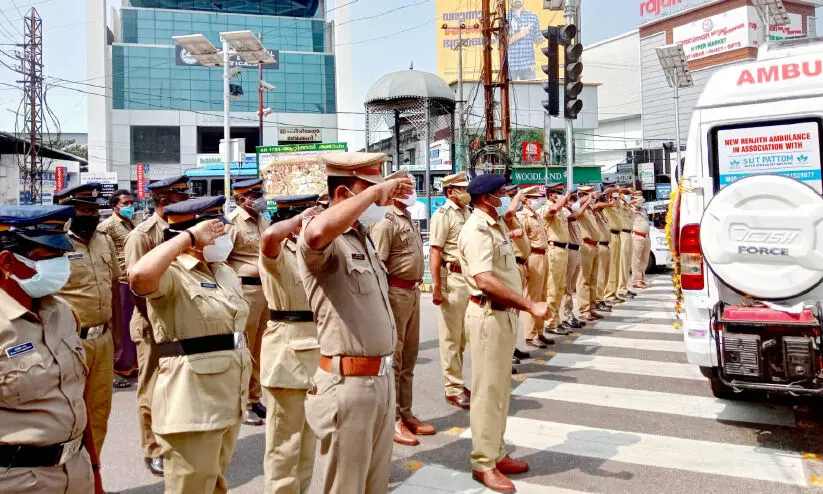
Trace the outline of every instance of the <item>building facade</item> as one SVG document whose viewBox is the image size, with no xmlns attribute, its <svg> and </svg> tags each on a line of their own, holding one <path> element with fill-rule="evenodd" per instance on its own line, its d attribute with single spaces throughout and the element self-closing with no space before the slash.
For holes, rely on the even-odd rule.
<svg viewBox="0 0 823 494">
<path fill-rule="evenodd" d="M 217 154 L 223 134 L 223 67 L 203 67 L 171 38 L 178 35 L 202 34 L 217 47 L 221 47 L 220 32 L 248 30 L 261 37 L 263 45 L 273 54 L 277 63 L 263 66 L 262 79 L 275 88 L 263 92 L 263 107 L 274 111 L 265 117 L 261 141 L 258 120 L 258 67 L 233 57 L 231 64 L 242 71 L 230 81 L 242 88 L 242 93 L 231 100 L 231 138 L 246 138 L 246 153 L 253 154 L 256 145 L 273 145 L 297 142 L 332 142 L 337 140 L 335 65 L 331 24 L 327 22 L 325 0 L 224 0 L 220 2 L 204 2 L 192 0 L 124 0 L 120 8 L 110 10 L 107 22 L 102 0 L 87 0 L 89 18 L 87 40 L 89 78 L 111 81 L 89 95 L 89 171 L 116 171 L 121 186 L 134 186 L 138 162 L 149 165 L 148 181 L 175 175 L 198 166 L 203 155 Z M 214 190 L 205 193 L 222 193 L 222 185 L 214 182 Z"/>
</svg>

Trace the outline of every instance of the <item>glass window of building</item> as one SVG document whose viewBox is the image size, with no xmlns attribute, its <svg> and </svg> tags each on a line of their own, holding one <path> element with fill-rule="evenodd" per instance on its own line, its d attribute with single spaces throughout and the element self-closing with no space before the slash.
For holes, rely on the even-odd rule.
<svg viewBox="0 0 823 494">
<path fill-rule="evenodd" d="M 132 163 L 168 164 L 180 162 L 180 127 L 142 126 L 131 126 L 131 159 Z"/>
</svg>

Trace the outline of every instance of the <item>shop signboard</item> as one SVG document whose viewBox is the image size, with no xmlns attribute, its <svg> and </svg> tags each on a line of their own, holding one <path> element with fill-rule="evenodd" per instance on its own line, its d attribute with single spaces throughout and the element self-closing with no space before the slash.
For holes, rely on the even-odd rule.
<svg viewBox="0 0 823 494">
<path fill-rule="evenodd" d="M 86 172 L 80 174 L 80 184 L 95 183 L 100 183 L 102 186 L 102 196 L 106 198 L 110 198 L 116 190 L 118 185 L 118 174 L 115 172 Z"/>
<path fill-rule="evenodd" d="M 59 192 L 64 189 L 66 185 L 66 181 L 67 167 L 61 166 L 56 166 L 55 169 L 55 187 L 54 192 Z"/>
<path fill-rule="evenodd" d="M 803 18 L 800 14 L 788 13 L 790 24 L 781 26 L 771 24 L 769 36 L 770 41 L 790 39 L 790 38 L 805 37 L 807 33 L 803 22 Z"/>
<path fill-rule="evenodd" d="M 322 129 L 310 127 L 280 127 L 278 130 L 278 142 L 282 144 L 305 142 L 306 143 L 316 143 L 322 141 L 321 130 Z"/>
<path fill-rule="evenodd" d="M 326 194 L 326 175 L 325 166 L 321 163 L 319 158 L 320 154 L 332 151 L 347 151 L 347 143 L 315 143 L 311 144 L 300 144 L 257 147 L 257 161 L 259 165 L 258 175 L 264 179 L 264 186 L 267 196 L 276 196 L 306 194 Z"/>
<path fill-rule="evenodd" d="M 538 141 L 524 141 L 522 144 L 522 150 L 521 161 L 524 162 L 538 162 L 538 163 L 542 161 L 542 143 Z"/>
<path fill-rule="evenodd" d="M 144 199 L 146 196 L 146 178 L 147 174 L 145 170 L 145 165 L 142 163 L 137 163 L 136 167 L 137 197 L 139 199 Z"/>
<path fill-rule="evenodd" d="M 647 191 L 655 191 L 655 178 L 654 163 L 639 163 L 638 166 L 638 176 L 641 182 L 642 186 L 642 190 Z"/>
<path fill-rule="evenodd" d="M 656 184 L 656 198 L 659 200 L 667 200 L 670 198 L 672 190 L 671 184 Z"/>
<path fill-rule="evenodd" d="M 686 24 L 674 27 L 672 31 L 673 44 L 682 44 L 688 61 L 696 60 L 744 48 L 755 47 L 759 45 L 759 36 L 757 27 L 760 22 L 756 10 L 752 7 L 744 6 Z"/>
<path fill-rule="evenodd" d="M 193 66 L 203 67 L 186 49 L 181 46 L 175 46 L 175 61 L 176 65 L 189 66 Z M 252 68 L 257 69 L 258 64 L 246 62 L 238 54 L 230 54 L 229 67 Z M 262 64 L 263 69 L 279 69 L 280 61 L 279 50 L 275 50 L 267 49 L 274 59 L 274 63 Z"/>
<path fill-rule="evenodd" d="M 210 154 L 200 154 L 196 155 L 196 159 L 197 167 L 202 168 L 206 167 L 208 165 L 223 165 L 221 156 L 217 153 L 212 153 Z M 245 165 L 257 165 L 257 155 L 253 153 L 247 153 L 244 155 Z"/>
<path fill-rule="evenodd" d="M 36 197 L 32 198 L 30 185 L 27 174 L 22 174 L 19 178 L 19 205 L 32 205 L 34 204 L 53 205 L 53 192 L 56 188 L 56 172 L 52 171 L 43 171 L 35 188 L 41 191 L 40 198 Z"/>
<path fill-rule="evenodd" d="M 746 176 L 766 173 L 789 176 L 808 184 L 819 193 L 823 193 L 823 181 L 821 181 L 821 156 L 819 124 L 815 121 L 804 121 L 795 123 L 718 129 L 714 138 L 717 151 L 717 161 L 719 184 L 722 188 Z"/>
<path fill-rule="evenodd" d="M 523 184 L 530 185 L 540 185 L 559 182 L 566 183 L 566 167 L 530 167 L 526 168 L 512 168 L 512 183 L 519 185 Z M 573 173 L 574 184 L 597 184 L 601 182 L 601 167 L 575 167 Z"/>
</svg>

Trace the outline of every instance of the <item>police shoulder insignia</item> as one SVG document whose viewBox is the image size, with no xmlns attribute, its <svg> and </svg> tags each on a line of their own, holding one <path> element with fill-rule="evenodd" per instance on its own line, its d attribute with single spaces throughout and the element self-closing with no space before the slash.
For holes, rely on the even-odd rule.
<svg viewBox="0 0 823 494">
<path fill-rule="evenodd" d="M 484 232 L 488 232 L 489 230 L 488 226 L 484 224 L 480 223 L 479 222 L 476 226 L 477 230 Z"/>
</svg>

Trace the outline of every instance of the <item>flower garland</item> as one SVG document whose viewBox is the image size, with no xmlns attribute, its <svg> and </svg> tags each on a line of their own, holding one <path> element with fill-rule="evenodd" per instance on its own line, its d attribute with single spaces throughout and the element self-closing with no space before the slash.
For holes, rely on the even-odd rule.
<svg viewBox="0 0 823 494">
<path fill-rule="evenodd" d="M 673 224 L 674 215 L 679 213 L 679 198 L 682 188 L 682 177 L 677 187 L 672 192 L 670 196 L 670 203 L 667 211 L 665 232 L 668 245 L 673 260 L 674 270 L 672 277 L 676 297 L 675 302 L 676 317 L 673 326 L 676 330 L 681 328 L 681 318 L 683 297 L 681 283 L 681 279 L 680 262 L 678 254 L 673 238 Z"/>
</svg>

